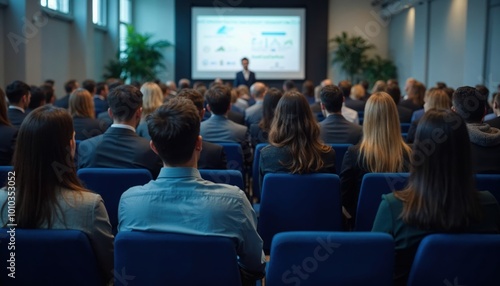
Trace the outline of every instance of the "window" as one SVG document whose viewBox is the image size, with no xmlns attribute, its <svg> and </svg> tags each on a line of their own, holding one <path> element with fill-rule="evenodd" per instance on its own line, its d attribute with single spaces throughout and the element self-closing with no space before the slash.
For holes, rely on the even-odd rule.
<svg viewBox="0 0 500 286">
<path fill-rule="evenodd" d="M 41 0 L 40 2 L 41 6 L 49 9 L 57 11 L 64 14 L 69 14 L 70 12 L 70 5 L 69 0 Z"/>
<path fill-rule="evenodd" d="M 119 32 L 120 44 L 120 51 L 124 51 L 126 48 L 127 25 L 132 23 L 132 5 L 131 0 L 120 0 L 120 28 Z M 122 58 L 124 54 L 120 53 L 120 58 Z"/>
<path fill-rule="evenodd" d="M 107 5 L 107 1 L 105 0 L 92 0 L 92 15 L 93 23 L 99 26 L 106 26 Z"/>
</svg>

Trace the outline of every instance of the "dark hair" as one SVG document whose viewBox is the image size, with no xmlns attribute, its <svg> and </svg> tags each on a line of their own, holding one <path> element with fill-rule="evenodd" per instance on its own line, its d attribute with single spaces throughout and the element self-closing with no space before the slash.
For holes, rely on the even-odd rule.
<svg viewBox="0 0 500 286">
<path fill-rule="evenodd" d="M 40 88 L 44 94 L 45 95 L 45 99 L 46 103 L 51 103 L 55 95 L 54 94 L 54 90 L 53 86 L 47 84 L 43 84 Z"/>
<path fill-rule="evenodd" d="M 199 112 L 191 100 L 181 97 L 176 97 L 161 106 L 146 118 L 149 133 L 161 159 L 168 165 L 176 165 L 184 163 L 190 160 L 198 138 L 200 133 L 200 121 Z"/>
<path fill-rule="evenodd" d="M 302 86 L 302 92 L 304 96 L 309 97 L 314 97 L 314 91 L 315 87 L 313 81 L 311 80 L 305 80 Z"/>
<path fill-rule="evenodd" d="M 8 118 L 7 111 L 7 104 L 4 91 L 0 88 L 0 125 L 4 125 L 11 126 L 11 124 Z"/>
<path fill-rule="evenodd" d="M 48 79 L 44 81 L 43 85 L 48 85 L 52 87 L 55 85 L 55 81 L 51 79 Z"/>
<path fill-rule="evenodd" d="M 394 84 L 391 84 L 387 86 L 386 91 L 389 94 L 396 104 L 398 104 L 401 98 L 401 91 L 398 85 Z"/>
<path fill-rule="evenodd" d="M 108 83 L 108 88 L 110 94 L 112 91 L 113 90 L 117 87 L 123 85 L 123 83 L 119 80 L 117 81 L 115 81 L 109 84 Z"/>
<path fill-rule="evenodd" d="M 365 92 L 367 91 L 369 86 L 369 82 L 365 80 L 362 80 L 358 83 L 361 85 L 365 88 Z"/>
<path fill-rule="evenodd" d="M 177 95 L 177 97 L 183 97 L 188 99 L 192 101 L 199 111 L 203 110 L 204 106 L 203 107 L 204 99 L 202 94 L 201 96 L 201 93 L 195 89 L 182 89 Z"/>
<path fill-rule="evenodd" d="M 160 82 L 158 83 L 157 83 L 161 90 L 163 95 L 165 96 L 167 93 L 169 89 L 167 85 L 164 83 Z"/>
<path fill-rule="evenodd" d="M 94 80 L 88 79 L 82 82 L 82 87 L 88 91 L 93 96 L 96 92 L 96 82 Z"/>
<path fill-rule="evenodd" d="M 468 123 L 474 123 L 481 122 L 485 114 L 487 103 L 487 97 L 483 96 L 478 90 L 472 87 L 468 86 L 460 87 L 453 93 L 452 101 L 456 112 Z"/>
<path fill-rule="evenodd" d="M 347 80 L 344 80 L 340 81 L 338 86 L 342 92 L 345 98 L 348 98 L 350 94 L 352 86 L 351 82 Z"/>
<path fill-rule="evenodd" d="M 264 97 L 263 104 L 263 116 L 259 124 L 260 129 L 264 131 L 269 132 L 273 120 L 276 107 L 279 101 L 283 95 L 279 89 L 275 88 L 270 88 Z"/>
<path fill-rule="evenodd" d="M 31 89 L 30 86 L 23 82 L 18 80 L 11 82 L 6 88 L 6 92 L 5 90 L 8 99 L 11 104 L 16 104 L 20 102 L 23 96 L 27 95 L 29 94 Z"/>
<path fill-rule="evenodd" d="M 72 154 L 72 146 L 74 130 L 72 118 L 66 110 L 49 105 L 45 105 L 30 112 L 24 120 L 19 129 L 13 160 L 16 177 L 16 223 L 19 228 L 35 228 L 43 226 L 50 228 L 54 221 L 54 213 L 60 214 L 62 212 L 53 210 L 59 207 L 57 198 L 61 188 L 78 191 L 85 191 L 77 177 Z"/>
<path fill-rule="evenodd" d="M 70 93 L 75 89 L 77 88 L 77 81 L 73 79 L 71 79 L 66 82 L 64 86 L 65 92 L 69 94 Z"/>
<path fill-rule="evenodd" d="M 289 91 L 296 88 L 294 81 L 290 80 L 287 80 L 283 83 L 285 84 L 283 84 L 287 91 Z"/>
<path fill-rule="evenodd" d="M 444 82 L 436 82 L 436 88 L 440 89 L 444 89 L 447 88 L 447 84 Z"/>
<path fill-rule="evenodd" d="M 137 88 L 131 85 L 121 85 L 113 89 L 113 91 L 109 93 L 107 98 L 108 104 L 111 110 L 113 115 L 113 119 L 116 119 L 122 121 L 130 120 L 134 115 L 138 109 L 142 107 L 142 99 L 143 95 L 141 91 Z"/>
<path fill-rule="evenodd" d="M 98 82 L 96 85 L 96 94 L 100 95 L 101 92 L 104 91 L 107 85 L 105 82 Z M 108 88 L 109 90 L 109 87 Z"/>
<path fill-rule="evenodd" d="M 193 86 L 193 90 L 194 88 L 195 90 L 199 88 L 201 86 L 205 86 L 206 88 L 206 84 L 204 82 L 200 81 L 195 81 L 197 82 L 194 82 Z"/>
<path fill-rule="evenodd" d="M 249 62 L 249 59 L 245 57 L 244 56 L 241 60 L 241 61 L 245 60 Z"/>
<path fill-rule="evenodd" d="M 474 181 L 471 159 L 471 153 L 467 128 L 461 117 L 449 110 L 441 110 L 431 109 L 424 114 L 418 125 L 411 159 L 411 172 L 407 189 L 400 192 L 395 192 L 395 196 L 403 200 L 404 204 L 401 216 L 407 224 L 426 230 L 447 231 L 460 231 L 481 218 L 480 204 Z"/>
<path fill-rule="evenodd" d="M 327 85 L 320 90 L 320 98 L 322 103 L 325 107 L 326 110 L 331 113 L 336 112 L 340 112 L 344 101 L 344 95 L 341 89 L 338 87 L 334 85 Z"/>
<path fill-rule="evenodd" d="M 490 97 L 489 96 L 489 92 L 490 93 L 488 88 L 484 85 L 476 85 L 475 87 L 481 95 L 485 97 L 486 98 Z"/>
<path fill-rule="evenodd" d="M 451 102 L 452 100 L 454 91 L 455 91 L 454 89 L 450 87 L 447 87 L 443 89 L 447 94 L 450 99 Z"/>
<path fill-rule="evenodd" d="M 210 108 L 211 112 L 217 115 L 221 115 L 225 114 L 228 110 L 231 102 L 231 94 L 230 89 L 222 85 L 215 85 L 206 91 L 205 97 Z"/>
<path fill-rule="evenodd" d="M 31 91 L 31 97 L 29 105 L 29 108 L 33 110 L 34 109 L 45 104 L 46 100 L 45 94 L 43 90 L 40 88 L 36 86 L 32 86 L 30 87 Z"/>
</svg>

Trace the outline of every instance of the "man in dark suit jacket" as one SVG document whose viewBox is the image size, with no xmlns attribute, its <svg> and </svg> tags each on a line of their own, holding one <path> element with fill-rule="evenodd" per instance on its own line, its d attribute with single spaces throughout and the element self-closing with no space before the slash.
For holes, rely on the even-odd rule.
<svg viewBox="0 0 500 286">
<path fill-rule="evenodd" d="M 66 94 L 65 96 L 61 98 L 56 100 L 54 103 L 55 106 L 63 108 L 68 109 L 69 103 L 69 97 L 71 93 L 79 87 L 79 85 L 77 81 L 72 79 L 72 80 L 67 81 L 64 86 Z"/>
<path fill-rule="evenodd" d="M 144 168 L 149 170 L 152 174 L 154 178 L 156 178 L 162 166 L 161 159 L 151 150 L 149 141 L 136 135 L 135 129 L 141 117 L 142 109 L 142 93 L 135 87 L 128 85 L 123 85 L 114 89 L 109 95 L 108 101 L 110 106 L 109 111 L 110 115 L 113 119 L 113 123 L 109 129 L 103 134 L 81 142 L 78 149 L 78 164 L 79 168 L 91 167 L 112 168 Z"/>
<path fill-rule="evenodd" d="M 396 104 L 398 111 L 400 122 L 401 123 L 410 123 L 412 118 L 413 110 L 410 109 L 399 104 L 401 97 L 401 92 L 399 87 L 395 84 L 392 84 L 387 87 L 386 91 L 393 99 Z"/>
<path fill-rule="evenodd" d="M 106 112 L 109 107 L 106 99 L 109 92 L 108 85 L 104 82 L 100 82 L 96 84 L 96 93 L 94 96 L 94 105 L 96 116 L 97 117 L 100 113 L 105 112 Z"/>
<path fill-rule="evenodd" d="M 18 129 L 9 125 L 4 125 L 0 123 L 0 166 L 7 166 L 12 165 L 12 157 L 14 152 L 15 144 L 18 132 Z"/>
<path fill-rule="evenodd" d="M 243 70 L 239 72 L 236 73 L 236 77 L 233 84 L 234 87 L 238 87 L 240 85 L 245 85 L 250 88 L 252 84 L 254 84 L 256 81 L 255 73 L 250 71 L 248 68 L 249 61 L 246 57 L 241 60 L 242 67 L 243 65 Z"/>
<path fill-rule="evenodd" d="M 10 122 L 14 127 L 19 128 L 27 114 L 26 110 L 29 106 L 31 95 L 30 90 L 31 90 L 30 86 L 25 83 L 21 81 L 16 80 L 10 84 L 6 88 L 6 95 L 9 101 L 8 116 Z"/>
<path fill-rule="evenodd" d="M 322 88 L 320 92 L 321 103 L 321 107 L 326 117 L 320 124 L 320 133 L 322 140 L 326 143 L 333 143 L 340 144 L 338 143 L 356 144 L 359 142 L 362 136 L 362 127 L 346 120 L 342 115 L 341 110 L 344 99 L 344 95 L 340 88 L 334 85 L 329 85 Z"/>
</svg>

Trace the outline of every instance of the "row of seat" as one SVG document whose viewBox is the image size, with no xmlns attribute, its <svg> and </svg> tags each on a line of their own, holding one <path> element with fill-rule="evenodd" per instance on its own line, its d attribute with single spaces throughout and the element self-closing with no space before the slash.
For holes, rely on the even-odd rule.
<svg viewBox="0 0 500 286">
<path fill-rule="evenodd" d="M 394 241 L 390 235 L 382 233 L 358 232 L 285 232 L 276 235 L 272 242 L 271 254 L 266 276 L 266 285 L 367 285 L 392 285 L 394 262 Z M 217 236 L 200 236 L 171 233 L 133 232 L 120 232 L 115 239 L 115 247 L 113 276 L 115 285 L 241 285 L 234 242 L 229 238 Z M 95 257 L 85 233 L 75 230 L 33 230 L 17 229 L 15 233 L 16 241 L 15 255 L 13 259 L 2 259 L 0 263 L 0 285 L 102 285 Z M 500 234 L 432 234 L 423 239 L 416 254 L 407 285 L 497 285 L 500 280 Z M 8 245 L 11 235 L 3 228 L 0 234 L 0 254 L 5 258 L 11 257 Z M 13 271 L 15 279 L 7 275 Z"/>
</svg>

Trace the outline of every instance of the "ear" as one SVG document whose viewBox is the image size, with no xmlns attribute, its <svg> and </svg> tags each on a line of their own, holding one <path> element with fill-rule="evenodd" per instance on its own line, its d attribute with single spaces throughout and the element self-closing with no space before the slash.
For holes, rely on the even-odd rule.
<svg viewBox="0 0 500 286">
<path fill-rule="evenodd" d="M 205 116 L 206 111 L 204 107 L 200 113 L 201 119 L 200 117 L 201 121 Z"/>
<path fill-rule="evenodd" d="M 494 101 L 493 104 L 493 109 L 499 109 L 499 107 L 496 101 Z"/>
<path fill-rule="evenodd" d="M 142 115 L 142 107 L 140 107 L 136 112 L 136 119 L 137 117 L 140 121 L 140 119 Z"/>
<path fill-rule="evenodd" d="M 111 110 L 111 108 L 107 108 L 109 109 L 107 111 L 110 118 L 113 118 L 113 114 Z"/>
<path fill-rule="evenodd" d="M 196 141 L 195 148 L 195 150 L 201 152 L 202 148 L 202 137 L 203 136 L 199 135 Z"/>
<path fill-rule="evenodd" d="M 325 110 L 325 107 L 323 103 L 321 102 L 320 101 L 321 110 Z"/>
<path fill-rule="evenodd" d="M 207 103 L 206 108 L 210 113 L 211 111 L 211 109 L 209 104 L 208 105 Z"/>
<path fill-rule="evenodd" d="M 155 154 L 159 155 L 159 154 L 152 140 L 150 140 L 149 145 L 150 143 L 150 147 Z"/>
<path fill-rule="evenodd" d="M 451 106 L 451 110 L 454 112 L 456 112 L 456 110 L 455 106 Z"/>
</svg>

